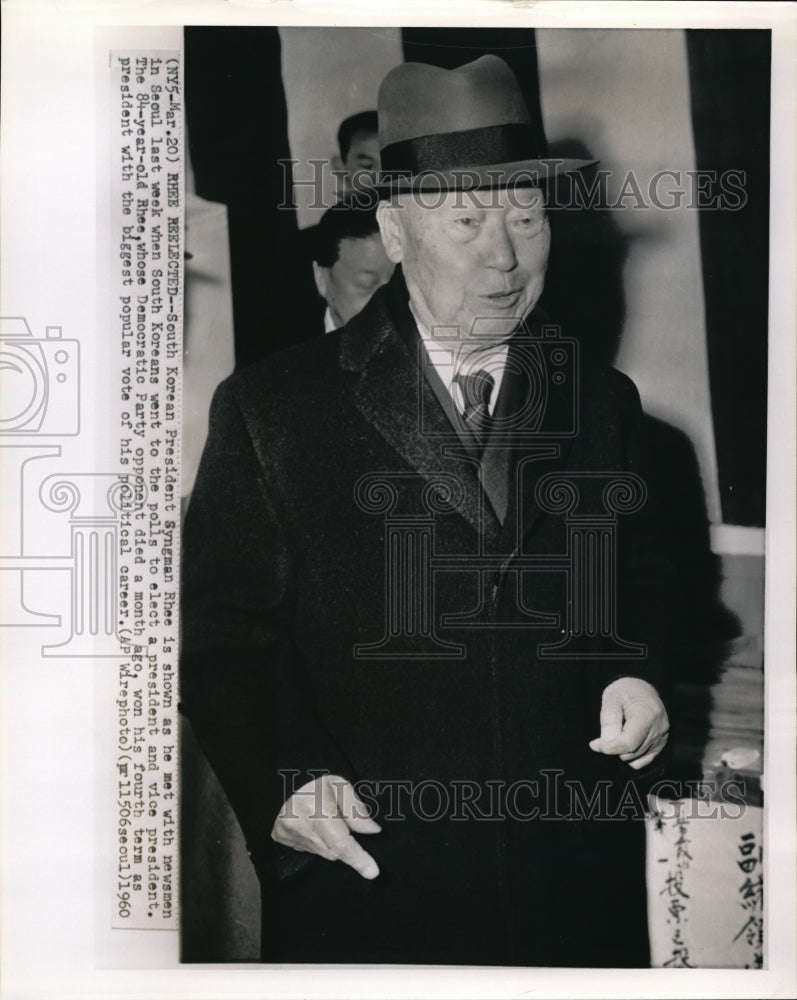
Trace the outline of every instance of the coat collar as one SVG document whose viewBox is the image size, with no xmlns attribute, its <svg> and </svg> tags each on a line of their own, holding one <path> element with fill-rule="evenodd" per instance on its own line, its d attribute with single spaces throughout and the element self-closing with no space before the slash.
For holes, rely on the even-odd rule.
<svg viewBox="0 0 797 1000">
<path fill-rule="evenodd" d="M 462 498 L 456 510 L 481 534 L 499 535 L 500 525 L 479 483 L 478 466 L 468 455 L 436 393 L 424 375 L 420 343 L 415 322 L 409 309 L 407 289 L 401 271 L 398 267 L 391 281 L 376 293 L 363 311 L 341 330 L 339 366 L 356 376 L 352 399 L 355 406 L 405 461 L 424 478 L 431 481 L 442 472 L 456 475 L 462 488 Z"/>
</svg>

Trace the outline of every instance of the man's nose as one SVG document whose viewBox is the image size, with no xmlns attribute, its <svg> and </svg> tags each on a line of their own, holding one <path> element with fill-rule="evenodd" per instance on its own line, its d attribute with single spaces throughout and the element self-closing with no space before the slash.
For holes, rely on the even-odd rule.
<svg viewBox="0 0 797 1000">
<path fill-rule="evenodd" d="M 495 224 L 489 228 L 483 250 L 483 262 L 485 266 L 504 271 L 512 271 L 518 263 L 511 237 L 506 225 L 502 220 L 495 220 Z"/>
</svg>

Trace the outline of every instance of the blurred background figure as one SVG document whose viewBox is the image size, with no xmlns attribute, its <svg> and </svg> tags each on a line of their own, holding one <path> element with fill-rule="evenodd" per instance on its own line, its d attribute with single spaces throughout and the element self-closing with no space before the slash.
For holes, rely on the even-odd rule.
<svg viewBox="0 0 797 1000">
<path fill-rule="evenodd" d="M 317 290 L 326 303 L 323 332 L 327 333 L 345 324 L 362 310 L 376 290 L 390 279 L 394 266 L 385 253 L 377 226 L 375 207 L 360 207 L 350 199 L 327 210 L 312 235 L 313 271 Z"/>
<path fill-rule="evenodd" d="M 378 136 L 378 118 L 376 110 L 367 110 L 343 119 L 339 127 L 337 137 L 339 153 L 333 160 L 333 167 L 336 172 L 342 171 L 340 178 L 343 186 L 342 195 L 354 190 L 362 190 L 373 184 L 380 169 L 380 154 Z"/>
</svg>

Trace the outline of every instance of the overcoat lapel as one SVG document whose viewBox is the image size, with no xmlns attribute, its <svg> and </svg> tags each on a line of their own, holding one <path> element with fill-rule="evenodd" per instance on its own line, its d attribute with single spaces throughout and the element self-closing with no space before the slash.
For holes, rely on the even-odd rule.
<svg viewBox="0 0 797 1000">
<path fill-rule="evenodd" d="M 535 486 L 544 474 L 566 468 L 572 437 L 561 432 L 574 428 L 573 411 L 573 394 L 577 389 L 572 368 L 559 364 L 552 373 L 549 361 L 552 345 L 541 337 L 545 316 L 536 310 L 512 340 L 499 395 L 492 418 L 490 435 L 482 459 L 482 482 L 504 530 L 503 547 L 509 550 L 519 546 L 521 537 L 531 531 L 542 512 L 535 500 Z M 551 378 L 564 367 L 568 373 L 566 384 L 560 385 Z"/>
<path fill-rule="evenodd" d="M 538 483 L 546 474 L 566 471 L 571 460 L 573 442 L 578 430 L 579 408 L 578 352 L 576 342 L 558 340 L 553 343 L 541 333 L 547 318 L 539 311 L 535 311 L 513 346 L 527 362 L 519 367 L 537 368 L 537 377 L 533 378 L 539 398 L 533 394 L 524 419 L 518 421 L 520 432 L 510 454 L 509 514 L 504 529 L 512 532 L 519 548 L 536 526 L 544 512 L 536 501 L 535 492 Z M 524 382 L 518 389 L 518 380 L 510 374 L 510 384 L 515 386 L 514 406 L 522 409 L 524 401 L 517 393 L 526 391 Z M 551 361 L 563 349 L 572 362 L 563 366 Z"/>
<path fill-rule="evenodd" d="M 365 310 L 345 327 L 341 336 L 340 364 L 343 369 L 356 374 L 352 398 L 354 405 L 410 467 L 430 481 L 442 471 L 457 476 L 462 488 L 462 498 L 456 510 L 481 534 L 498 535 L 500 525 L 492 509 L 485 502 L 478 476 L 478 469 L 418 362 L 417 348 L 411 348 L 406 341 L 413 343 L 408 323 L 417 331 L 408 306 L 403 279 L 398 268 L 389 285 L 377 292 Z"/>
</svg>

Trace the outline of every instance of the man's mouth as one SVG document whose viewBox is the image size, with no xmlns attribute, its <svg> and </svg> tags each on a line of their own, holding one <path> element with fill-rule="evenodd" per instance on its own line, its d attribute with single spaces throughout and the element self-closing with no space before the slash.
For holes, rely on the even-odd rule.
<svg viewBox="0 0 797 1000">
<path fill-rule="evenodd" d="M 523 291 L 523 288 L 519 289 L 489 294 L 482 297 L 488 300 L 490 304 L 499 308 L 508 310 L 514 308 L 518 303 Z"/>
</svg>

